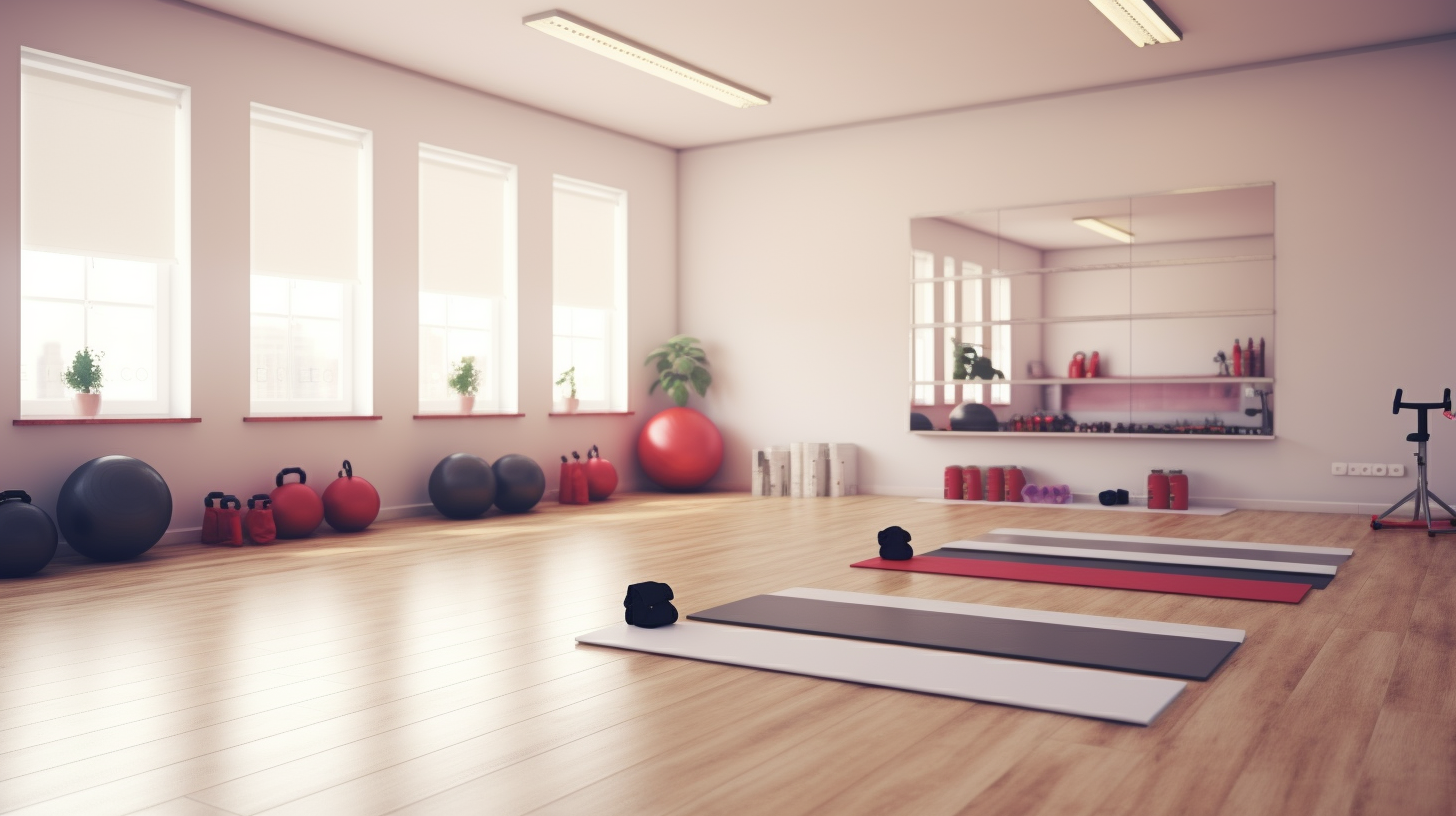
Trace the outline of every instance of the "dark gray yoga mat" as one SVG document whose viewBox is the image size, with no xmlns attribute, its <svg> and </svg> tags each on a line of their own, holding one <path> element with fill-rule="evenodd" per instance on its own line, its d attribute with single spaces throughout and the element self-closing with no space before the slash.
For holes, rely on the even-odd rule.
<svg viewBox="0 0 1456 816">
<path fill-rule="evenodd" d="M 1227 641 L 1037 622 L 768 595 L 760 595 L 688 615 L 690 620 L 1008 657 L 1206 681 L 1239 644 Z"/>
<path fill-rule="evenodd" d="M 1313 574 L 1154 562 L 1144 562 L 1115 559 L 1100 559 L 1083 556 L 1066 556 L 943 548 L 923 554 L 927 556 L 1061 566 L 1084 567 L 1101 569 L 1208 577 L 1306 584 L 1318 589 L 1326 588 L 1335 576 L 1327 574 Z"/>
<path fill-rule="evenodd" d="M 1087 549 L 1139 553 L 1150 553 L 1270 561 L 1286 563 L 1340 566 L 1350 557 L 1345 555 L 1220 547 L 1213 545 L 1179 545 L 1151 542 L 1084 539 L 997 533 L 992 532 L 977 536 L 971 540 L 981 542 Z"/>
</svg>

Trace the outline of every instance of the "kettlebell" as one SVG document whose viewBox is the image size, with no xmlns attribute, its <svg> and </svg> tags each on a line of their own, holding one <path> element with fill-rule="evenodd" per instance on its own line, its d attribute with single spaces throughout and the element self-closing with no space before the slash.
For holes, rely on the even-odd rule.
<svg viewBox="0 0 1456 816">
<path fill-rule="evenodd" d="M 324 519 L 324 504 L 314 489 L 306 485 L 306 473 L 300 467 L 289 467 L 280 471 L 275 478 L 276 488 L 269 494 L 278 538 L 301 538 L 311 535 Z M 287 474 L 296 474 L 299 478 L 298 482 L 284 483 Z"/>
<path fill-rule="evenodd" d="M 325 489 L 322 498 L 325 521 L 338 532 L 358 532 L 364 530 L 377 518 L 381 504 L 379 494 L 372 484 L 361 477 L 354 476 L 349 460 L 344 460 L 338 478 Z"/>
</svg>

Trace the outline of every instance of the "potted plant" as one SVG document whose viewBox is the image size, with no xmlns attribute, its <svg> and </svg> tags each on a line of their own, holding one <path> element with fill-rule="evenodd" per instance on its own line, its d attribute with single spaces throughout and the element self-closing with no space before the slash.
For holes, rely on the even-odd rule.
<svg viewBox="0 0 1456 816">
<path fill-rule="evenodd" d="M 717 473 L 723 461 L 723 442 L 721 433 L 708 417 L 686 405 L 692 391 L 704 398 L 712 380 L 705 353 L 694 336 L 679 335 L 671 338 L 648 356 L 644 364 L 655 367 L 657 377 L 648 390 L 651 395 L 660 386 L 676 405 L 657 414 L 647 421 L 639 435 L 637 449 L 639 464 L 650 479 L 668 490 L 683 491 L 701 488 Z"/>
<path fill-rule="evenodd" d="M 480 372 L 475 366 L 475 356 L 465 356 L 453 367 L 451 377 L 447 382 L 448 386 L 460 396 L 460 412 L 466 414 L 471 413 L 474 407 L 475 396 L 479 388 L 480 380 Z"/>
<path fill-rule="evenodd" d="M 575 367 L 573 366 L 563 372 L 555 383 L 558 386 L 566 385 L 569 390 L 569 395 L 563 398 L 564 412 L 570 414 L 576 413 L 579 407 L 579 400 L 577 396 L 575 377 Z"/>
<path fill-rule="evenodd" d="M 67 384 L 75 393 L 75 410 L 78 415 L 86 417 L 95 417 L 99 412 L 103 375 L 99 360 L 105 352 L 93 352 L 89 347 L 85 347 L 77 352 L 70 367 L 64 373 L 64 378 Z"/>
</svg>

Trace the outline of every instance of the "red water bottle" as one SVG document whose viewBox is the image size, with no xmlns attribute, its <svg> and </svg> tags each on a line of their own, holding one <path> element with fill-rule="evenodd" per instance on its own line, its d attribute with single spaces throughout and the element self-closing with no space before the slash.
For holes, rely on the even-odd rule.
<svg viewBox="0 0 1456 816">
<path fill-rule="evenodd" d="M 986 490 L 985 500 L 995 502 L 1003 501 L 1005 497 L 1004 471 L 1001 467 L 992 466 L 987 469 Z"/>
<path fill-rule="evenodd" d="M 1170 497 L 1169 508 L 1175 510 L 1187 510 L 1189 506 L 1189 478 L 1180 470 L 1169 470 L 1168 480 Z"/>
<path fill-rule="evenodd" d="M 960 500 L 964 498 L 963 493 L 964 480 L 963 467 L 953 465 L 945 467 L 943 484 L 944 494 L 943 498 L 950 500 Z"/>
<path fill-rule="evenodd" d="M 975 501 L 982 501 L 984 496 L 981 473 L 980 469 L 975 466 L 964 467 L 964 499 Z"/>
<path fill-rule="evenodd" d="M 1147 489 L 1148 509 L 1169 509 L 1170 495 L 1170 480 L 1163 470 L 1152 470 L 1148 478 Z"/>
<path fill-rule="evenodd" d="M 1024 502 L 1023 489 L 1026 485 L 1026 478 L 1024 473 L 1019 467 L 1007 467 L 1004 473 L 1005 483 L 1004 487 L 1006 500 L 1010 502 Z"/>
</svg>

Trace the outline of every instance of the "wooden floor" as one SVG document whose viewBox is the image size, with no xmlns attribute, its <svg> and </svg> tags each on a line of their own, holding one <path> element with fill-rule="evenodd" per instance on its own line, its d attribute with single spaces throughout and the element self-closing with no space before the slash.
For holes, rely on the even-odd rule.
<svg viewBox="0 0 1456 816">
<path fill-rule="evenodd" d="M 733 495 L 674 497 L 638 495 L 588 507 L 548 506 L 526 516 L 452 522 L 431 518 L 381 524 L 367 533 L 241 549 L 165 546 L 130 564 L 57 563 L 37 578 L 0 583 L 0 812 L 34 814 L 593 814 L 1169 814 L 1227 815 L 1456 814 L 1456 542 L 1403 531 L 1372 532 L 1360 517 L 1243 511 L 1217 518 L 934 505 L 899 498 L 757 499 Z M 670 582 L 684 612 L 797 585 L 1242 628 L 1248 640 L 1209 683 L 1193 683 L 1156 724 L 1147 728 L 578 645 L 572 636 L 620 620 L 625 585 L 648 579 Z M 1291 605 L 852 569 L 848 563 L 875 554 L 874 531 L 893 523 L 909 528 L 919 551 L 1000 525 L 1355 547 L 1356 553 L 1329 588 Z"/>
</svg>

